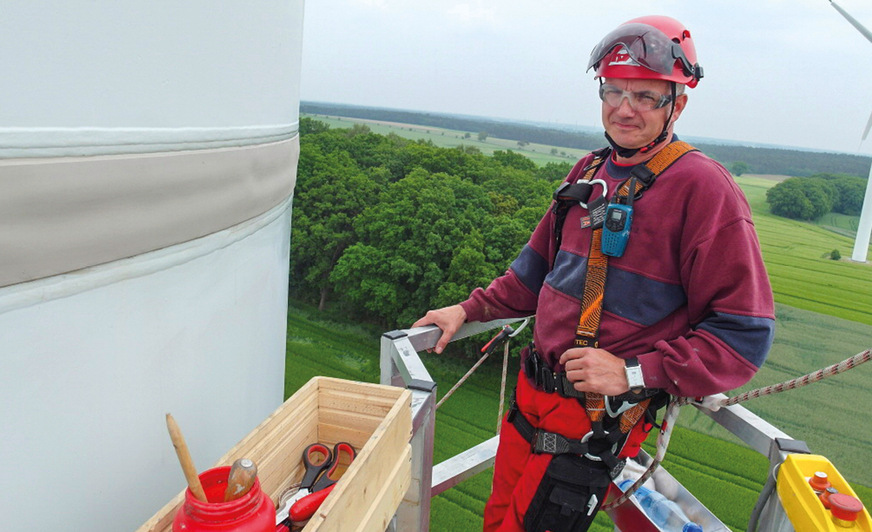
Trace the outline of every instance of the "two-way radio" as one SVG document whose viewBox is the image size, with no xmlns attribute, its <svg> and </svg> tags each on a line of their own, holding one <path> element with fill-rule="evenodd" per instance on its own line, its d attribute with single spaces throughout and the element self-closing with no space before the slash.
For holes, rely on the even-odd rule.
<svg viewBox="0 0 872 532">
<path fill-rule="evenodd" d="M 629 193 L 626 199 L 626 204 L 611 202 L 607 209 L 603 225 L 601 246 L 603 254 L 614 257 L 621 257 L 625 250 L 629 238 L 633 214 L 633 203 L 635 192 L 636 180 L 634 176 L 629 183 Z M 620 197 L 616 195 L 614 201 L 621 201 Z"/>
</svg>

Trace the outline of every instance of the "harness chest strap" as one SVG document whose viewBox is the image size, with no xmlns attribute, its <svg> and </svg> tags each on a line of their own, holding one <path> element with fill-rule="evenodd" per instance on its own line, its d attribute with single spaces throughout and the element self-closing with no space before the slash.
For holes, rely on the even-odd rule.
<svg viewBox="0 0 872 532">
<path fill-rule="evenodd" d="M 608 256 L 602 253 L 602 220 L 594 220 L 582 298 L 582 306 L 574 343 L 575 347 L 599 347 L 599 331 L 601 321 L 604 291 L 608 268 Z M 616 197 L 626 199 L 631 194 L 635 196 L 652 185 L 657 176 L 668 168 L 685 154 L 697 149 L 684 141 L 676 141 L 667 145 L 642 167 L 634 168 L 629 179 L 623 182 L 616 193 Z M 585 396 L 585 408 L 590 419 L 595 437 L 605 437 L 602 420 L 605 414 L 605 398 L 602 394 L 587 392 Z M 621 414 L 619 429 L 625 434 L 631 430 L 642 416 L 650 403 L 646 398 Z M 583 179 L 590 180 L 600 166 L 598 164 L 589 168 Z"/>
</svg>

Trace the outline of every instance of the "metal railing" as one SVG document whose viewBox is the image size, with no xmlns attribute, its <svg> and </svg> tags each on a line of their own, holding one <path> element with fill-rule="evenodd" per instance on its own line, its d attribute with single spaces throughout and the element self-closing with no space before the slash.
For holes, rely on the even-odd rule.
<svg viewBox="0 0 872 532">
<path fill-rule="evenodd" d="M 430 499 L 493 465 L 499 436 L 493 437 L 439 464 L 433 465 L 433 453 L 437 386 L 417 353 L 433 348 L 442 333 L 435 325 L 411 329 L 391 331 L 382 335 L 380 353 L 380 383 L 408 388 L 412 391 L 412 483 L 388 530 L 415 531 L 429 531 Z M 771 465 L 770 472 L 792 452 L 803 452 L 805 446 L 740 405 L 722 407 L 715 411 L 695 405 L 701 411 L 739 438 L 751 448 L 768 457 Z M 761 516 L 758 532 L 773 532 L 781 529 L 783 512 L 777 502 L 777 495 L 765 493 L 754 512 Z M 521 319 L 466 323 L 451 341 L 468 337 L 522 320 Z M 698 505 L 710 514 L 693 496 L 679 484 L 679 499 L 683 498 L 685 504 Z M 638 461 L 645 466 L 649 457 L 643 451 Z M 712 515 L 712 519 L 725 530 L 729 530 Z M 705 530 L 719 530 L 716 526 Z"/>
</svg>

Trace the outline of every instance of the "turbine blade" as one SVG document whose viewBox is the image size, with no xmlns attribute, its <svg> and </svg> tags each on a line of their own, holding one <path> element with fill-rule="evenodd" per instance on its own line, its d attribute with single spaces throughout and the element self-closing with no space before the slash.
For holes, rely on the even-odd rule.
<svg viewBox="0 0 872 532">
<path fill-rule="evenodd" d="M 831 5 L 850 23 L 862 34 L 872 43 L 872 33 L 868 29 L 834 2 L 830 0 Z"/>
<path fill-rule="evenodd" d="M 861 138 L 862 141 L 865 141 L 869 133 L 872 128 L 872 114 L 870 114 L 870 116 L 868 120 Z"/>
</svg>

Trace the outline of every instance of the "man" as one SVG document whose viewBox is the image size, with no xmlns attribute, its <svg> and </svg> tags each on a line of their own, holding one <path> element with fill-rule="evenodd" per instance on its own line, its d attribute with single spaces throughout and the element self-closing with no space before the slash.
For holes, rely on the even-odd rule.
<svg viewBox="0 0 872 532">
<path fill-rule="evenodd" d="M 537 315 L 533 347 L 524 350 L 514 404 L 504 424 L 495 464 L 493 491 L 485 510 L 485 531 L 586 531 L 624 457 L 635 456 L 651 425 L 651 410 L 662 404 L 662 391 L 676 396 L 702 396 L 733 389 L 747 382 L 765 361 L 775 328 L 772 295 L 746 200 L 724 167 L 676 139 L 672 129 L 687 105 L 686 87 L 694 88 L 702 76 L 689 30 L 669 17 L 651 16 L 630 20 L 606 36 L 592 52 L 588 69 L 594 68 L 600 83 L 603 125 L 611 148 L 585 156 L 569 174 L 556 199 L 507 273 L 459 304 L 430 312 L 412 326 L 435 324 L 444 331 L 434 350 L 440 353 L 463 322 Z"/>
</svg>

